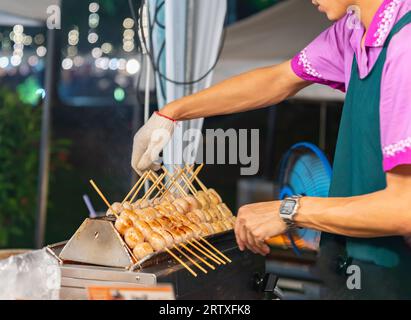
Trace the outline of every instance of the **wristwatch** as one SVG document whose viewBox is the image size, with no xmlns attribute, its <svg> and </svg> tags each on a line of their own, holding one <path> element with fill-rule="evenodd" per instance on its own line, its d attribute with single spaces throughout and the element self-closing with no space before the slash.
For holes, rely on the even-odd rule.
<svg viewBox="0 0 411 320">
<path fill-rule="evenodd" d="M 295 224 L 294 218 L 298 211 L 300 200 L 303 197 L 299 195 L 295 195 L 295 196 L 288 197 L 283 200 L 280 207 L 280 216 L 286 224 L 288 228 L 289 229 L 293 229 L 297 226 Z"/>
</svg>

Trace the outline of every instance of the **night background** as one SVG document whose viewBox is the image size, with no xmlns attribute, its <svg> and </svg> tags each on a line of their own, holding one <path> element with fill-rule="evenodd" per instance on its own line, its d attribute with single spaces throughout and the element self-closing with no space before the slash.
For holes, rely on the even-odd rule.
<svg viewBox="0 0 411 320">
<path fill-rule="evenodd" d="M 142 114 L 143 110 L 133 110 L 138 97 L 135 80 L 140 70 L 140 56 L 136 51 L 138 45 L 127 0 L 101 0 L 97 1 L 71 0 L 62 2 L 62 29 L 59 33 L 59 63 L 55 69 L 58 80 L 58 92 L 52 114 L 52 146 L 50 188 L 47 223 L 46 243 L 50 244 L 68 239 L 89 214 L 81 196 L 89 195 L 95 208 L 105 211 L 104 205 L 87 182 L 93 177 L 112 202 L 123 198 L 130 188 L 133 174 L 130 163 L 135 112 Z M 36 206 L 38 163 L 38 148 L 40 129 L 41 100 L 44 93 L 44 58 L 46 54 L 46 30 L 42 28 L 0 28 L 0 160 L 2 164 L 0 171 L 0 248 L 30 248 L 34 246 L 34 231 Z M 260 176 L 274 183 L 280 158 L 291 145 L 300 141 L 318 142 L 319 108 L 293 101 L 281 103 L 277 110 L 274 137 L 268 136 L 268 125 L 270 120 L 275 121 L 268 109 L 229 116 L 206 119 L 203 129 L 212 128 L 233 129 L 256 128 L 261 129 L 260 164 Z M 236 192 L 240 166 L 207 166 L 200 175 L 205 184 L 216 189 L 231 208 L 236 209 Z M 276 4 L 275 0 L 229 0 L 228 24 L 235 22 Z M 331 156 L 334 150 L 339 116 L 339 103 L 329 107 L 326 153 Z M 152 109 L 156 108 L 154 94 Z"/>
</svg>

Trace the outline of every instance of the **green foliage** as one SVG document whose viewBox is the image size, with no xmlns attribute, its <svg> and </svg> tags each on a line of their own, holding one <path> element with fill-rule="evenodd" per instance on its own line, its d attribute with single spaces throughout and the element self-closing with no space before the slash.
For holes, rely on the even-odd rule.
<svg viewBox="0 0 411 320">
<path fill-rule="evenodd" d="M 29 77 L 23 82 L 17 86 L 17 91 L 19 95 L 21 101 L 28 104 L 34 105 L 38 104 L 39 100 L 41 99 L 41 95 L 39 93 L 39 89 L 42 89 L 41 88 L 38 82 L 34 76 L 30 76 L 32 77 Z"/>
<path fill-rule="evenodd" d="M 40 107 L 33 107 L 22 102 L 16 93 L 5 88 L 0 88 L 0 247 L 10 246 L 10 238 L 24 237 L 25 232 L 33 230 L 36 205 L 38 165 L 38 154 L 40 134 L 41 111 Z M 52 169 L 57 167 L 66 166 L 67 152 L 70 142 L 66 140 L 60 140 L 52 144 Z"/>
</svg>

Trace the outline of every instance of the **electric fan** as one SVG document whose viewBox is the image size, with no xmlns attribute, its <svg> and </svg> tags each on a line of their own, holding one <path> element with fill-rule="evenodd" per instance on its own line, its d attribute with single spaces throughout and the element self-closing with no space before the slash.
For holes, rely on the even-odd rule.
<svg viewBox="0 0 411 320">
<path fill-rule="evenodd" d="M 281 163 L 279 179 L 280 187 L 279 199 L 283 199 L 288 196 L 297 195 L 317 197 L 328 197 L 332 172 L 331 166 L 325 154 L 317 147 L 310 143 L 303 142 L 292 146 L 288 152 L 284 156 Z M 270 244 L 291 247 L 298 253 L 300 249 L 318 250 L 321 232 L 307 229 L 299 229 L 293 232 L 292 236 L 283 236 Z"/>
</svg>

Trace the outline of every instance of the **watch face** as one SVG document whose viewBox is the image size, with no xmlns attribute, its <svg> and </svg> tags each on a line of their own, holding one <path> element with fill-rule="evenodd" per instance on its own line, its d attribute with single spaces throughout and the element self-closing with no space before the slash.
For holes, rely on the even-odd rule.
<svg viewBox="0 0 411 320">
<path fill-rule="evenodd" d="M 293 213 L 294 208 L 296 204 L 296 202 L 292 200 L 287 200 L 283 202 L 282 207 L 281 213 L 283 214 L 290 215 Z"/>
</svg>

